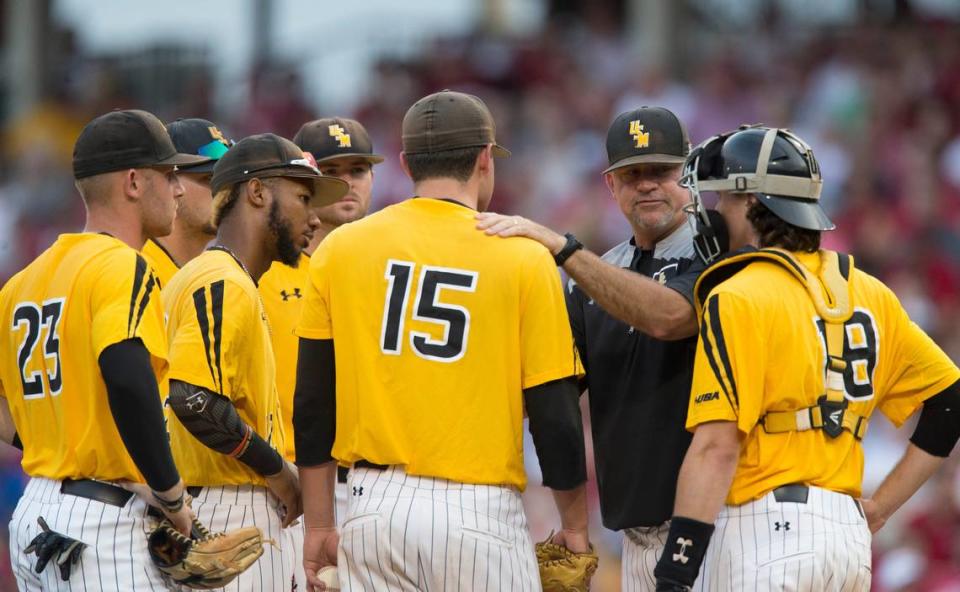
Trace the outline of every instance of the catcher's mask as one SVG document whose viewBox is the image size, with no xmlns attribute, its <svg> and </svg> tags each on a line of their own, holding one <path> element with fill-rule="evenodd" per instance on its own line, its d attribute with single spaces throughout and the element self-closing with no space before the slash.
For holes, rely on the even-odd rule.
<svg viewBox="0 0 960 592">
<path fill-rule="evenodd" d="M 692 202 L 686 209 L 689 221 L 694 228 L 696 253 L 708 264 L 725 251 L 719 237 L 720 233 L 703 204 L 700 193 L 704 191 L 723 191 L 752 194 L 778 217 L 792 225 L 809 230 L 832 230 L 834 226 L 820 206 L 819 201 L 822 185 L 820 170 L 811 147 L 788 129 L 744 125 L 735 130 L 711 137 L 693 149 L 685 161 L 680 184 L 691 191 Z"/>
</svg>

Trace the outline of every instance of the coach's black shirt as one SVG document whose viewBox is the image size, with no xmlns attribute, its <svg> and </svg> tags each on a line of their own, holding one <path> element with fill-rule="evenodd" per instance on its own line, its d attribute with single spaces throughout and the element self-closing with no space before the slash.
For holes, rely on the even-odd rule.
<svg viewBox="0 0 960 592">
<path fill-rule="evenodd" d="M 696 337 L 675 341 L 661 341 L 640 332 L 611 316 L 570 281 L 567 292 L 567 303 L 574 337 L 587 373 L 595 459 L 603 522 L 607 528 L 617 530 L 633 527 L 658 525 L 671 518 L 679 469 L 692 437 L 684 428 L 692 376 Z M 681 293 L 692 305 L 694 283 L 704 267 L 695 256 L 690 228 L 684 224 L 649 251 L 637 249 L 632 238 L 616 246 L 602 257 L 606 262 L 643 274 Z"/>
</svg>

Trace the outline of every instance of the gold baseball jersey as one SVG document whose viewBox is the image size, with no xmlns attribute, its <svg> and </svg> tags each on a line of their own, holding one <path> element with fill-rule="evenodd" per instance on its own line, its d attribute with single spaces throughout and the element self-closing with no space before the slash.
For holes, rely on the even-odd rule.
<svg viewBox="0 0 960 592">
<path fill-rule="evenodd" d="M 275 357 L 277 376 L 276 380 L 286 444 L 283 454 L 292 463 L 295 459 L 295 451 L 292 420 L 293 412 L 293 399 L 296 382 L 296 376 L 299 340 L 295 333 L 295 329 L 301 314 L 304 293 L 309 277 L 309 256 L 302 255 L 296 268 L 275 261 L 270 268 L 260 279 L 258 287 L 271 329 L 272 346 Z"/>
<path fill-rule="evenodd" d="M 475 211 L 457 203 L 439 199 L 413 198 L 331 232 L 312 256 L 304 308 L 297 334 L 310 339 L 333 339 L 336 362 L 336 436 L 332 456 L 347 465 L 361 459 L 380 464 L 404 465 L 407 473 L 471 483 L 525 486 L 523 458 L 523 389 L 583 373 L 573 342 L 558 271 L 549 252 L 538 243 L 523 238 L 501 239 L 476 230 Z"/>
<path fill-rule="evenodd" d="M 142 248 L 141 252 L 150 264 L 156 275 L 160 283 L 161 288 L 167 285 L 172 277 L 180 268 L 167 250 L 154 239 L 148 239 Z"/>
<path fill-rule="evenodd" d="M 275 367 L 268 322 L 254 281 L 230 253 L 218 249 L 206 251 L 186 264 L 162 291 L 170 349 L 170 379 L 192 384 L 220 394 L 231 400 L 241 419 L 279 451 L 284 451 L 284 438 L 275 383 Z M 189 433 L 168 406 L 166 411 L 173 455 L 185 483 L 193 485 L 265 484 L 263 478 L 240 461 L 208 448 Z"/>
<path fill-rule="evenodd" d="M 709 421 L 735 421 L 742 437 L 740 459 L 726 503 L 736 505 L 751 501 L 784 484 L 802 483 L 856 496 L 861 494 L 863 467 L 863 447 L 847 429 L 832 439 L 821 429 L 768 434 L 760 421 L 766 414 L 812 407 L 825 392 L 826 360 L 826 328 L 805 285 L 783 267 L 775 262 L 757 261 L 711 290 L 703 308 L 687 422 L 688 430 Z M 871 276 L 853 268 L 849 279 L 853 313 L 843 326 L 843 357 L 847 367 L 843 374 L 843 390 L 850 412 L 867 418 L 877 408 L 898 427 L 928 399 L 960 378 L 960 372 L 943 351 L 910 319 L 891 290 Z M 791 253 L 811 274 L 820 277 L 821 259 L 818 253 Z"/>
<path fill-rule="evenodd" d="M 24 447 L 22 467 L 28 475 L 53 479 L 82 478 L 144 482 L 119 435 L 112 416 L 98 362 L 100 354 L 109 346 L 130 339 L 140 339 L 148 350 L 157 380 L 165 380 L 167 347 L 159 289 L 155 275 L 144 258 L 122 241 L 102 233 L 62 234 L 51 247 L 9 281 L 0 293 L 0 316 L 5 329 L 0 346 L 0 391 L 6 398 Z"/>
</svg>

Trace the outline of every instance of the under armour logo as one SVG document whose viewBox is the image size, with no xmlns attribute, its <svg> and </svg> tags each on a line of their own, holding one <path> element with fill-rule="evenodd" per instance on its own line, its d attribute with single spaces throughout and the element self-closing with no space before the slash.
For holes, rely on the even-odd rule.
<svg viewBox="0 0 960 592">
<path fill-rule="evenodd" d="M 685 555 L 685 551 L 688 546 L 693 546 L 693 541 L 687 538 L 679 537 L 676 542 L 680 547 L 679 552 L 672 555 L 673 562 L 679 561 L 683 564 L 688 564 L 689 558 Z"/>
<path fill-rule="evenodd" d="M 363 494 L 363 489 L 365 489 L 362 486 L 358 487 L 354 487 L 352 488 L 354 497 L 355 496 L 362 496 Z"/>
<path fill-rule="evenodd" d="M 789 531 L 790 529 L 790 521 L 786 521 L 782 523 L 780 522 L 775 522 L 775 531 L 781 531 L 779 530 Z"/>
<path fill-rule="evenodd" d="M 335 124 L 328 126 L 328 134 L 338 141 L 338 147 L 344 148 L 347 147 L 351 147 L 351 137 L 340 125 Z"/>
<path fill-rule="evenodd" d="M 186 408 L 192 412 L 201 413 L 206 407 L 208 400 L 207 394 L 202 391 L 198 391 L 186 398 Z"/>
<path fill-rule="evenodd" d="M 288 301 L 291 297 L 299 299 L 303 297 L 302 296 L 300 288 L 294 288 L 293 292 L 289 293 L 285 290 L 281 290 L 280 293 L 283 301 Z"/>
</svg>

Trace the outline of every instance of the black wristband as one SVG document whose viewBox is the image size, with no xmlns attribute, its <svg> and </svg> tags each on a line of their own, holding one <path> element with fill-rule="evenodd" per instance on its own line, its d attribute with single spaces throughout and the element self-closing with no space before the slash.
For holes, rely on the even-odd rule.
<svg viewBox="0 0 960 592">
<path fill-rule="evenodd" d="M 563 248 L 553 257 L 557 266 L 562 266 L 569 257 L 575 252 L 584 247 L 573 234 L 568 232 L 565 236 L 567 240 Z"/>
<path fill-rule="evenodd" d="M 658 584 L 688 586 L 692 587 L 699 573 L 714 527 L 713 525 L 688 518 L 673 516 L 665 547 L 654 571 Z"/>
<path fill-rule="evenodd" d="M 166 512 L 173 513 L 179 512 L 182 508 L 184 504 L 184 490 L 181 490 L 179 497 L 174 500 L 168 500 L 159 496 L 156 491 L 152 492 L 154 499 Z"/>
</svg>

